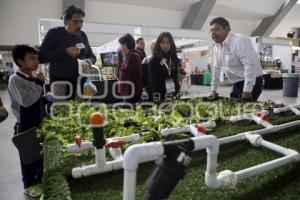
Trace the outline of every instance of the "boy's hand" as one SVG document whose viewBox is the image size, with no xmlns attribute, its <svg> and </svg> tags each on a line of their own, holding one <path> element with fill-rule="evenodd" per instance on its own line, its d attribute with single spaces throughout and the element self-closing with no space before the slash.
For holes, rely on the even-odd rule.
<svg viewBox="0 0 300 200">
<path fill-rule="evenodd" d="M 70 47 L 66 49 L 69 56 L 73 58 L 75 58 L 79 56 L 80 52 L 80 48 L 79 48 L 75 46 L 71 47 Z"/>
<path fill-rule="evenodd" d="M 36 79 L 37 77 L 37 79 L 45 82 L 46 79 L 43 73 L 41 72 L 40 71 L 37 75 Z"/>
</svg>

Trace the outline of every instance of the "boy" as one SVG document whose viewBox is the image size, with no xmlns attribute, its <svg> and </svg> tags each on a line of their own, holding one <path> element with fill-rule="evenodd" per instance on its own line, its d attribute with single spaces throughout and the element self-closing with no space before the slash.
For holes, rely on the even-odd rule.
<svg viewBox="0 0 300 200">
<path fill-rule="evenodd" d="M 11 100 L 11 105 L 12 111 L 17 120 L 15 127 L 15 135 L 19 134 L 33 127 L 37 127 L 41 124 L 44 114 L 43 101 L 42 103 L 43 85 L 46 77 L 41 73 L 36 76 L 33 75 L 33 71 L 37 70 L 39 64 L 36 48 L 26 45 L 16 45 L 13 50 L 12 53 L 14 61 L 19 67 L 18 71 L 10 77 L 9 81 L 8 90 Z M 43 158 L 33 163 L 25 165 L 20 156 L 22 176 L 22 180 L 24 185 L 24 193 L 32 197 L 39 197 L 42 192 L 41 186 L 43 171 Z"/>
</svg>

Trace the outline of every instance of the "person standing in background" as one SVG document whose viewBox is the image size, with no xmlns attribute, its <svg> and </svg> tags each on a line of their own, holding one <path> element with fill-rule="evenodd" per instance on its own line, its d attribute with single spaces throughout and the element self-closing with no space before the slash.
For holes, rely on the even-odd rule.
<svg viewBox="0 0 300 200">
<path fill-rule="evenodd" d="M 119 84 L 118 91 L 122 97 L 123 95 L 124 97 L 124 101 L 131 103 L 135 103 L 140 101 L 142 90 L 143 77 L 143 73 L 140 55 L 139 54 L 135 49 L 135 42 L 133 36 L 129 34 L 125 34 L 119 39 L 120 47 L 124 57 L 123 63 L 121 64 L 119 74 Z M 127 83 L 122 83 L 122 81 L 127 81 L 132 83 L 132 85 L 126 84 Z M 133 94 L 133 97 L 129 98 L 125 97 L 130 95 Z"/>
<path fill-rule="evenodd" d="M 149 80 L 149 64 L 153 56 L 154 52 L 154 51 L 156 40 L 152 40 L 149 44 L 151 55 L 147 57 L 142 61 L 143 71 L 143 88 L 144 92 L 148 94 L 147 97 L 149 101 L 152 101 L 152 92 Z"/>
<path fill-rule="evenodd" d="M 142 61 L 147 57 L 144 48 L 145 50 L 145 43 L 144 39 L 140 37 L 140 39 L 139 37 L 136 41 L 136 50 L 139 54 L 141 58 Z"/>
<path fill-rule="evenodd" d="M 164 100 L 166 96 L 176 96 L 180 93 L 179 76 L 179 71 L 181 67 L 180 61 L 177 55 L 175 43 L 171 33 L 167 32 L 162 32 L 158 37 L 155 44 L 154 53 L 152 58 L 149 63 L 149 78 L 150 86 L 152 90 L 153 94 L 153 101 L 160 101 Z"/>
<path fill-rule="evenodd" d="M 49 72 L 50 76 L 50 85 L 58 81 L 66 81 L 72 84 L 73 88 L 71 92 L 72 94 L 70 99 L 75 99 L 76 95 L 77 87 L 83 86 L 84 78 L 78 85 L 78 80 L 79 76 L 77 59 L 81 59 L 90 64 L 96 62 L 96 58 L 92 51 L 86 34 L 81 30 L 83 25 L 83 20 L 85 13 L 81 9 L 74 6 L 69 6 L 64 12 L 62 17 L 65 25 L 64 27 L 57 27 L 49 30 L 43 41 L 39 50 L 39 61 L 42 63 L 50 63 L 50 68 Z M 54 88 L 54 94 L 58 96 L 64 96 L 70 93 L 65 85 L 61 84 Z"/>
</svg>

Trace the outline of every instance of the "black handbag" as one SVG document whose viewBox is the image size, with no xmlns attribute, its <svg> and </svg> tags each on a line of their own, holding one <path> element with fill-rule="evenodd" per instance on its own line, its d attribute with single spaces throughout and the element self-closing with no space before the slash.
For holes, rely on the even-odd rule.
<svg viewBox="0 0 300 200">
<path fill-rule="evenodd" d="M 43 142 L 43 138 L 38 138 L 37 135 L 37 128 L 34 127 L 32 128 L 15 136 L 11 139 L 18 150 L 19 151 L 20 157 L 24 164 L 27 165 L 37 161 L 43 158 L 42 150 L 42 146 L 41 143 Z"/>
</svg>

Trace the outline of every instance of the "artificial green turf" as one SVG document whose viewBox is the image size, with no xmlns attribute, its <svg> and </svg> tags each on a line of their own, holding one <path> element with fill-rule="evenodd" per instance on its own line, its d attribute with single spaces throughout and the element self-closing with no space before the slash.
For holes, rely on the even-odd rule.
<svg viewBox="0 0 300 200">
<path fill-rule="evenodd" d="M 176 187 L 169 198 L 171 200 L 223 199 L 238 199 L 242 200 L 265 199 L 284 199 L 291 200 L 300 198 L 300 164 L 290 164 L 260 175 L 246 179 L 238 183 L 234 189 L 219 189 L 215 190 L 207 187 L 204 182 L 204 175 L 206 164 L 206 156 L 204 151 L 193 153 L 193 160 L 190 165 L 184 178 Z M 68 175 L 68 180 L 70 188 L 71 196 L 73 200 L 93 199 L 109 200 L 122 199 L 123 175 L 123 170 L 113 172 L 75 180 Z M 218 172 L 227 169 L 234 171 L 246 168 L 281 157 L 281 155 L 262 148 L 256 148 L 244 141 L 230 144 L 222 145 L 220 148 Z M 263 137 L 267 140 L 286 147 L 300 151 L 300 127 L 292 128 L 265 136 Z M 214 134 L 219 138 L 224 137 L 242 132 L 262 128 L 254 123 L 243 122 L 233 125 L 225 124 L 221 124 L 215 129 L 209 133 Z M 140 166 L 138 173 L 137 188 L 137 199 L 143 199 L 144 193 L 144 183 L 151 171 L 153 164 L 148 163 Z M 289 121 L 300 119 L 299 117 L 288 114 L 277 116 L 272 116 L 271 123 L 276 124 L 285 123 Z M 72 164 L 69 163 L 68 170 L 70 170 Z"/>
</svg>

